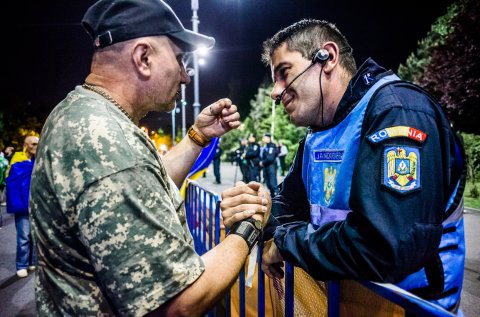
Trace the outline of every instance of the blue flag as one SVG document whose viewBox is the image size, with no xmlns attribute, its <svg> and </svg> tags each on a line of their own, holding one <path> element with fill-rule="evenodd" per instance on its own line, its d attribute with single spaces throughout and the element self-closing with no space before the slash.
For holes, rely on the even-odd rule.
<svg viewBox="0 0 480 317">
<path fill-rule="evenodd" d="M 203 149 L 198 158 L 195 162 L 191 169 L 186 178 L 194 180 L 198 179 L 206 170 L 210 164 L 213 160 L 215 152 L 219 142 L 219 138 L 213 138 L 208 146 Z M 183 198 L 185 198 L 186 182 L 185 180 L 181 187 L 180 191 Z"/>
<path fill-rule="evenodd" d="M 28 208 L 29 192 L 32 170 L 33 172 L 34 161 L 26 160 L 20 162 L 14 163 L 11 167 L 9 174 L 6 180 L 6 205 L 8 213 L 28 213 Z"/>
</svg>

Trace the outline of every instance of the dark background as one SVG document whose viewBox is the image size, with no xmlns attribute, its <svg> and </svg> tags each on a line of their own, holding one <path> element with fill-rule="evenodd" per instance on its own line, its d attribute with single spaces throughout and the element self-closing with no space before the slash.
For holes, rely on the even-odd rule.
<svg viewBox="0 0 480 317">
<path fill-rule="evenodd" d="M 303 18 L 325 19 L 336 24 L 350 42 L 358 66 L 368 57 L 372 57 L 386 68 L 396 70 L 417 47 L 417 41 L 424 37 L 437 17 L 446 13 L 446 7 L 454 1 L 438 0 L 433 4 L 410 0 L 400 1 L 355 1 L 337 0 L 331 1 L 255 0 L 199 0 L 199 32 L 216 37 L 216 45 L 207 57 L 207 64 L 200 67 L 200 102 L 203 107 L 222 97 L 229 97 L 239 106 L 242 118 L 246 117 L 250 108 L 250 102 L 262 82 L 270 80 L 269 69 L 262 64 L 260 58 L 262 42 L 280 29 Z M 27 107 L 32 114 L 45 117 L 53 108 L 76 84 L 81 84 L 88 73 L 93 48 L 90 39 L 80 25 L 84 12 L 94 1 L 77 0 L 45 1 L 30 1 L 13 3 L 14 10 L 3 10 L 4 21 L 10 21 L 3 29 L 4 39 L 3 60 L 6 71 L 3 88 L 4 94 L 2 105 L 7 111 Z M 179 17 L 186 28 L 192 29 L 191 0 L 167 0 Z M 143 119 L 141 123 L 152 129 L 161 128 L 169 133 L 171 124 L 171 114 L 152 114 Z M 193 121 L 193 80 L 187 89 L 187 124 Z M 177 114 L 177 126 L 182 121 Z"/>
</svg>

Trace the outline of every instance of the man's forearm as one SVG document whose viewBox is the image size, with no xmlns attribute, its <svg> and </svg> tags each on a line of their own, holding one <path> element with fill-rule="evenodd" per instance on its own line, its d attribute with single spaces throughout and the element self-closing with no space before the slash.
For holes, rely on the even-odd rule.
<svg viewBox="0 0 480 317">
<path fill-rule="evenodd" d="M 229 235 L 217 246 L 202 256 L 205 266 L 205 270 L 201 276 L 192 284 L 151 314 L 153 316 L 202 316 L 220 300 L 235 282 L 244 264 L 249 251 L 247 244 L 242 237 L 235 235 Z"/>
<path fill-rule="evenodd" d="M 180 186 L 183 182 L 197 159 L 203 148 L 198 145 L 191 140 L 190 137 L 186 136 L 162 158 L 167 172 L 177 186 Z"/>
</svg>

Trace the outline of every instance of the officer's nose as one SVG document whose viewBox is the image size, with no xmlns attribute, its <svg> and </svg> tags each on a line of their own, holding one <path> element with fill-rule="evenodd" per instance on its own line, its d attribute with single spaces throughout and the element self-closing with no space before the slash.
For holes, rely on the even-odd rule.
<svg viewBox="0 0 480 317">
<path fill-rule="evenodd" d="M 281 95 L 284 89 L 284 85 L 282 83 L 278 82 L 277 81 L 274 85 L 270 95 L 273 100 L 277 100 L 277 98 L 281 99 L 282 96 Z"/>
</svg>

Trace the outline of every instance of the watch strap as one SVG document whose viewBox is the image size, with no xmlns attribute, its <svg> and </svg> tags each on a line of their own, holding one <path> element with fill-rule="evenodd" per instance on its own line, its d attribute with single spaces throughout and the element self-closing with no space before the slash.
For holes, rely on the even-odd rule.
<svg viewBox="0 0 480 317">
<path fill-rule="evenodd" d="M 209 145 L 211 141 L 212 140 L 208 140 L 203 137 L 191 126 L 188 130 L 187 134 L 192 141 L 198 145 L 202 147 L 205 147 Z"/>
</svg>

